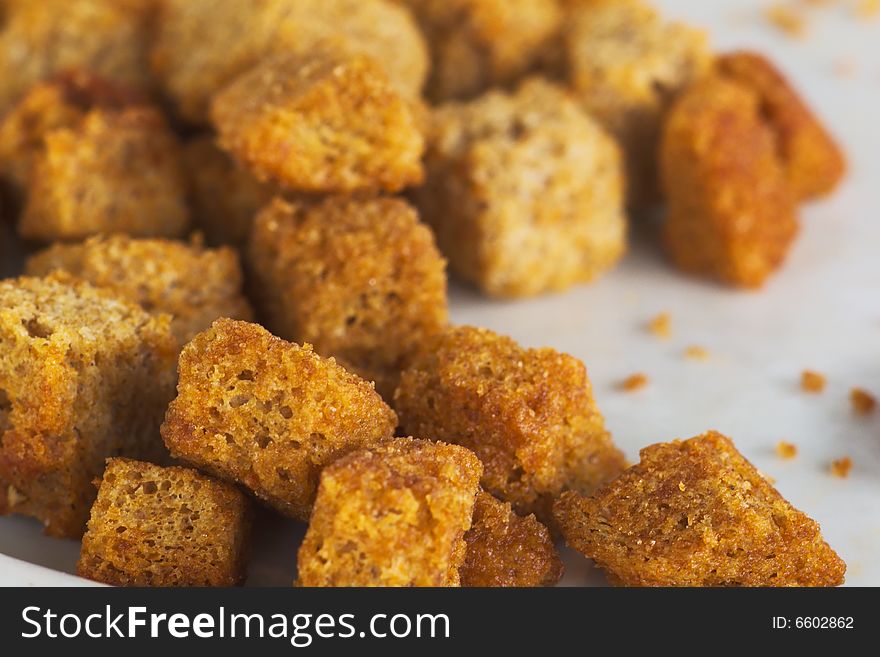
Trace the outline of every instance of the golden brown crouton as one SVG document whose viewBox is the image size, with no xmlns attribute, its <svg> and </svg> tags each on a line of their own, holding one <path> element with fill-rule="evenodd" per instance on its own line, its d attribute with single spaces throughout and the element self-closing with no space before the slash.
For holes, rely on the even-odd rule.
<svg viewBox="0 0 880 657">
<path fill-rule="evenodd" d="M 172 318 L 171 327 L 181 346 L 222 317 L 247 320 L 252 319 L 252 311 L 242 292 L 242 274 L 237 252 L 229 247 L 216 250 L 206 249 L 196 242 L 189 244 L 166 240 L 133 239 L 122 235 L 106 237 L 94 237 L 81 244 L 57 244 L 30 257 L 26 264 L 26 274 L 40 276 L 56 270 L 64 270 L 99 287 L 110 288 L 123 297 L 140 305 L 149 312 L 169 314 Z"/>
<path fill-rule="evenodd" d="M 75 538 L 81 537 L 95 493 L 91 480 L 103 470 L 105 457 L 116 455 L 159 459 L 165 452 L 157 433 L 166 405 L 173 396 L 175 343 L 166 316 L 155 317 L 108 292 L 59 274 L 45 278 L 19 278 L 0 282 L 0 481 L 4 483 L 0 512 L 29 514 L 43 521 L 48 535 Z"/>
<path fill-rule="evenodd" d="M 185 120 L 198 124 L 207 123 L 210 98 L 235 78 L 254 66 L 268 55 L 294 51 L 307 53 L 319 42 L 331 38 L 348 48 L 372 56 L 380 63 L 399 90 L 407 96 L 418 97 L 427 75 L 428 59 L 424 40 L 413 18 L 404 9 L 384 0 L 165 0 L 159 18 L 156 42 L 152 55 L 154 70 Z"/>
<path fill-rule="evenodd" d="M 735 286 L 754 288 L 761 286 L 774 270 L 781 265 L 798 230 L 794 196 L 778 157 L 775 136 L 762 117 L 760 99 L 751 89 L 729 80 L 715 77 L 698 82 L 684 93 L 672 109 L 664 130 L 661 151 L 662 176 L 669 206 L 665 227 L 665 243 L 674 264 L 684 271 L 705 275 Z"/>
<path fill-rule="evenodd" d="M 320 355 L 336 357 L 348 369 L 377 384 L 377 389 L 388 401 L 392 398 L 401 370 L 426 337 L 441 330 L 447 323 L 445 263 L 437 251 L 431 231 L 419 222 L 415 210 L 400 199 L 357 200 L 341 198 L 329 198 L 316 204 L 293 204 L 277 199 L 257 216 L 249 249 L 249 261 L 254 280 L 254 294 L 269 329 L 285 339 L 312 344 Z"/>
<path fill-rule="evenodd" d="M 555 0 L 396 0 L 411 9 L 426 37 L 431 51 L 432 67 L 427 93 L 433 102 L 471 98 L 492 87 L 509 85 L 532 69 L 560 25 L 562 14 Z"/>
<path fill-rule="evenodd" d="M 644 0 L 586 0 L 571 4 L 566 17 L 564 32 L 567 66 L 572 89 L 584 106 L 620 143 L 625 156 L 629 202 L 636 207 L 651 204 L 658 199 L 657 151 L 661 127 L 670 104 L 682 89 L 709 70 L 712 60 L 705 33 L 680 23 L 668 23 Z"/>
<path fill-rule="evenodd" d="M 120 110 L 129 106 L 144 104 L 146 100 L 137 91 L 85 72 L 72 72 L 59 75 L 35 85 L 0 121 L 0 177 L 4 178 L 20 196 L 24 194 L 29 181 L 34 161 L 43 153 L 45 146 L 45 137 L 54 130 L 77 127 L 92 109 Z"/>
<path fill-rule="evenodd" d="M 131 108 L 116 112 L 93 110 L 75 128 L 54 130 L 44 135 L 44 149 L 35 160 L 27 192 L 27 201 L 18 228 L 23 238 L 42 241 L 75 240 L 102 233 L 123 233 L 138 237 L 176 237 L 185 234 L 190 218 L 179 144 L 159 113 L 149 108 Z"/>
<path fill-rule="evenodd" d="M 510 503 L 519 515 L 536 514 L 544 523 L 550 518 L 551 500 L 567 489 L 588 493 L 623 470 L 625 458 L 614 445 L 594 401 L 585 366 L 575 358 L 549 349 L 524 349 L 510 339 L 480 328 L 458 327 L 427 341 L 409 369 L 404 371 L 394 401 L 405 431 L 459 444 L 473 450 L 485 465 L 482 483 L 486 491 Z"/>
<path fill-rule="evenodd" d="M 240 483 L 279 512 L 303 520 L 308 519 L 322 468 L 349 451 L 372 446 L 392 436 L 398 421 L 393 411 L 384 404 L 372 385 L 347 372 L 332 360 L 321 359 L 308 345 L 302 347 L 280 340 L 258 325 L 221 318 L 184 348 L 179 361 L 178 395 L 168 409 L 161 433 L 173 456 L 186 461 L 218 477 Z"/>
<path fill-rule="evenodd" d="M 0 69 L 3 73 L 0 83 L 0 117 L 33 85 L 50 76 L 70 70 L 87 70 L 112 80 L 144 89 L 150 88 L 152 83 L 148 64 L 149 12 L 114 0 L 24 0 L 7 3 L 4 20 L 0 25 Z"/>
<path fill-rule="evenodd" d="M 220 146 L 253 172 L 259 180 L 276 183 L 295 191 L 331 193 L 397 191 L 422 181 L 421 157 L 424 149 L 424 140 L 409 104 L 393 87 L 382 69 L 374 60 L 362 55 L 351 55 L 340 49 L 321 46 L 301 55 L 282 55 L 267 59 L 220 91 L 212 103 L 211 116 L 219 135 Z"/>
<path fill-rule="evenodd" d="M 273 185 L 261 183 L 249 172 L 237 165 L 233 159 L 217 147 L 212 136 L 202 136 L 185 143 L 183 157 L 190 180 L 190 195 L 193 207 L 194 223 L 204 234 L 209 244 L 243 246 L 247 241 L 255 215 L 280 191 Z"/>
<path fill-rule="evenodd" d="M 717 433 L 711 432 L 690 440 L 654 445 L 641 450 L 641 461 L 587 499 L 575 493 L 565 493 L 555 506 L 555 516 L 569 545 L 597 562 L 613 583 L 626 586 L 836 586 L 844 581 L 845 564 L 823 540 L 817 523 L 790 505 L 736 449 L 729 439 Z"/>
<path fill-rule="evenodd" d="M 107 463 L 83 541 L 77 571 L 80 576 L 115 586 L 165 587 L 180 586 L 232 586 L 243 582 L 250 521 L 248 500 L 236 487 L 183 467 L 162 467 L 148 463 L 120 458 L 110 458 Z"/>
<path fill-rule="evenodd" d="M 459 568 L 465 557 L 464 535 L 470 526 L 482 467 L 475 455 L 462 447 L 408 438 L 390 441 L 377 447 L 352 453 L 324 469 L 306 537 L 298 553 L 298 584 L 302 586 L 459 586 Z"/>
<path fill-rule="evenodd" d="M 426 160 L 427 182 L 414 194 L 423 217 L 434 229 L 441 249 L 454 272 L 489 295 L 503 297 L 525 297 L 568 288 L 574 284 L 591 280 L 616 263 L 626 248 L 626 220 L 623 207 L 624 183 L 619 150 L 613 140 L 562 90 L 538 78 L 525 82 L 514 95 L 495 91 L 468 103 L 445 105 L 433 115 Z"/>
<path fill-rule="evenodd" d="M 759 54 L 750 52 L 736 52 L 719 58 L 718 67 L 723 75 L 750 88 L 759 96 L 762 117 L 776 134 L 778 154 L 781 156 L 786 175 L 798 199 L 808 199 L 828 194 L 834 190 L 845 174 L 846 168 L 845 156 L 826 129 L 784 77 L 769 60 Z"/>
<path fill-rule="evenodd" d="M 563 566 L 548 529 L 536 520 L 535 516 L 521 517 L 513 512 L 510 504 L 503 503 L 481 490 L 477 495 L 471 529 L 465 535 L 467 550 L 465 561 L 460 569 L 461 585 L 465 587 L 535 587 L 555 585 L 562 576 Z"/>
</svg>

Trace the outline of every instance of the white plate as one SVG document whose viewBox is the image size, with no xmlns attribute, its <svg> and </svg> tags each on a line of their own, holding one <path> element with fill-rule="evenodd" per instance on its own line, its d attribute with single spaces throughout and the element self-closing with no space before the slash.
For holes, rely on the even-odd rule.
<svg viewBox="0 0 880 657">
<path fill-rule="evenodd" d="M 681 276 L 667 266 L 655 246 L 638 240 L 623 265 L 595 285 L 565 294 L 521 303 L 491 303 L 468 291 L 453 289 L 453 320 L 503 331 L 530 346 L 546 345 L 572 353 L 588 363 L 598 401 L 618 444 L 635 460 L 641 446 L 678 437 L 689 437 L 712 427 L 727 433 L 760 469 L 777 479 L 778 488 L 790 501 L 820 522 L 828 541 L 848 563 L 847 583 L 880 586 L 880 415 L 860 420 L 851 413 L 847 396 L 851 386 L 863 386 L 880 394 L 880 155 L 880 21 L 859 22 L 844 8 L 815 10 L 812 34 L 805 40 L 795 40 L 770 27 L 762 17 L 763 0 L 668 0 L 659 3 L 671 14 L 710 27 L 718 47 L 754 47 L 773 55 L 833 128 L 849 152 L 853 172 L 837 196 L 804 210 L 802 235 L 784 270 L 760 293 L 735 292 Z M 72 576 L 79 545 L 42 537 L 37 522 L 22 518 L 0 518 L 0 584 L 84 584 Z M 282 522 L 268 522 L 259 527 L 250 578 L 253 584 L 288 584 L 295 574 L 295 554 L 302 528 Z M 585 560 L 569 552 L 566 584 L 599 584 L 603 581 Z M 830 385 L 824 394 L 810 397 L 799 390 L 799 374 L 807 366 L 828 374 Z M 646 332 L 643 324 L 661 310 L 673 314 L 673 338 L 661 341 Z M 644 391 L 625 395 L 615 385 L 634 371 L 648 373 L 652 384 Z M 849 455 L 856 464 L 848 480 L 830 477 L 830 460 Z M 801 452 L 794 461 L 781 461 L 773 451 L 781 438 L 798 444 Z M 692 343 L 711 350 L 709 362 L 686 361 L 682 351 Z M 840 75 L 850 62 L 853 69 L 848 77 Z"/>
</svg>

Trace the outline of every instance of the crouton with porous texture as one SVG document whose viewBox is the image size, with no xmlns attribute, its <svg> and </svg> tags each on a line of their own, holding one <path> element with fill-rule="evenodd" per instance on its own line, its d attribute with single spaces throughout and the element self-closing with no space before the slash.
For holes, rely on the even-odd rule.
<svg viewBox="0 0 880 657">
<path fill-rule="evenodd" d="M 242 583 L 245 573 L 245 561 L 250 524 L 248 499 L 236 487 L 183 467 L 162 467 L 148 463 L 121 458 L 108 459 L 82 545 L 77 571 L 80 576 L 108 584 L 120 586 L 160 587 L 201 586 L 232 586 Z"/>
<path fill-rule="evenodd" d="M 460 586 L 459 569 L 465 557 L 464 533 L 469 529 L 482 467 L 475 455 L 460 446 L 410 439 L 394 440 L 373 448 L 352 453 L 324 469 L 306 537 L 298 552 L 298 584 L 302 586 L 396 586 Z"/>
<path fill-rule="evenodd" d="M 414 193 L 423 218 L 434 228 L 441 249 L 455 274 L 490 295 L 501 297 L 524 297 L 565 289 L 577 283 L 591 281 L 618 261 L 626 247 L 626 219 L 624 211 L 624 179 L 619 149 L 612 139 L 561 89 L 542 80 L 534 79 L 525 82 L 515 94 L 493 91 L 469 103 L 449 104 L 438 108 L 432 117 L 426 161 L 427 183 Z"/>
<path fill-rule="evenodd" d="M 0 83 L 0 117 L 35 84 L 56 74 L 71 70 L 88 70 L 103 77 L 143 89 L 150 89 L 152 85 L 148 56 L 150 37 L 150 10 L 114 0 L 18 0 L 7 3 L 0 17 L 0 69 L 3 73 Z"/>
<path fill-rule="evenodd" d="M 465 587 L 535 587 L 555 585 L 562 576 L 563 566 L 548 529 L 533 516 L 521 517 L 513 512 L 510 505 L 499 501 L 481 490 L 477 495 L 471 529 L 465 535 L 467 549 L 465 561 L 460 569 L 461 585 Z"/>
<path fill-rule="evenodd" d="M 180 114 L 191 123 L 202 124 L 208 123 L 208 110 L 212 96 L 238 76 L 272 54 L 310 51 L 321 41 L 331 39 L 348 49 L 369 55 L 379 62 L 397 88 L 408 97 L 418 97 L 424 84 L 429 65 L 424 39 L 412 16 L 403 8 L 385 0 L 178 0 L 165 0 L 159 16 L 156 41 L 152 54 L 152 62 L 158 78 Z"/>
<path fill-rule="evenodd" d="M 683 88 L 711 70 L 712 58 L 705 33 L 681 23 L 666 22 L 652 6 L 643 0 L 584 0 L 571 4 L 566 17 L 564 32 L 565 62 L 571 87 L 588 112 L 602 123 L 619 142 L 624 152 L 627 172 L 628 199 L 632 206 L 649 205 L 658 199 L 657 151 L 661 127 L 670 104 Z"/>
<path fill-rule="evenodd" d="M 796 200 L 778 155 L 777 139 L 764 119 L 760 97 L 748 87 L 724 78 L 710 77 L 695 84 L 682 95 L 671 111 L 664 129 L 661 148 L 661 170 L 668 206 L 663 238 L 673 263 L 681 270 L 713 278 L 732 286 L 758 288 L 782 264 L 798 231 Z"/>
<path fill-rule="evenodd" d="M 411 9 L 427 39 L 432 60 L 432 68 L 426 92 L 434 103 L 473 97 L 492 87 L 509 85 L 533 69 L 561 25 L 562 15 L 556 0 L 396 0 Z"/>
<path fill-rule="evenodd" d="M 95 494 L 92 479 L 101 474 L 106 457 L 120 455 L 157 460 L 167 454 L 157 433 L 162 416 L 174 392 L 175 343 L 167 316 L 153 316 L 111 293 L 60 273 L 44 278 L 23 278 L 0 281 L 0 481 L 3 485 L 0 501 L 0 513 L 19 513 L 39 518 L 50 536 L 77 538 L 82 535 Z"/>
<path fill-rule="evenodd" d="M 220 478 L 240 483 L 282 514 L 307 521 L 323 467 L 349 452 L 371 446 L 392 436 L 398 421 L 395 414 L 381 399 L 371 384 L 346 371 L 333 360 L 320 358 L 310 347 L 292 344 L 274 336 L 259 325 L 222 318 L 186 346 L 180 356 L 178 394 L 169 407 L 160 432 L 172 455 Z"/>
<path fill-rule="evenodd" d="M 845 564 L 822 538 L 818 524 L 785 501 L 766 479 L 738 452 L 730 439 L 711 431 L 693 439 L 649 446 L 641 451 L 641 461 L 588 498 L 573 492 L 564 494 L 555 506 L 555 516 L 568 544 L 596 562 L 615 584 L 627 586 L 834 586 L 844 583 Z"/>
<path fill-rule="evenodd" d="M 77 240 L 101 233 L 123 233 L 138 237 L 179 237 L 186 233 L 190 220 L 185 177 L 182 166 L 180 144 L 160 113 L 152 108 L 137 107 L 117 111 L 93 110 L 75 127 L 52 130 L 44 136 L 44 148 L 34 162 L 27 190 L 27 199 L 19 226 L 21 237 L 40 241 Z"/>
<path fill-rule="evenodd" d="M 809 199 L 830 194 L 846 174 L 846 156 L 819 120 L 785 78 L 768 59 L 758 53 L 744 52 L 735 52 L 719 58 L 718 65 L 721 74 L 752 89 L 760 98 L 762 117 L 767 121 L 777 137 L 777 148 L 782 159 L 786 175 L 798 199 Z"/>
<path fill-rule="evenodd" d="M 196 241 L 189 244 L 166 240 L 133 239 L 123 235 L 91 238 L 80 244 L 56 244 L 30 257 L 26 264 L 26 274 L 38 276 L 57 270 L 65 271 L 100 287 L 110 288 L 123 297 L 140 305 L 149 312 L 166 313 L 172 317 L 172 329 L 181 346 L 222 317 L 249 320 L 253 317 L 250 306 L 242 292 L 243 278 L 237 252 L 229 247 L 213 250 L 204 248 Z"/>
<path fill-rule="evenodd" d="M 235 80 L 217 94 L 212 102 L 211 117 L 219 135 L 220 146 L 256 175 L 259 180 L 278 184 L 295 191 L 325 193 L 396 191 L 421 182 L 423 175 L 421 159 L 425 144 L 411 104 L 398 93 L 379 64 L 368 56 L 353 54 L 327 43 L 305 53 L 280 55 L 267 59 Z"/>
<path fill-rule="evenodd" d="M 425 342 L 411 366 L 403 372 L 394 400 L 404 432 L 462 445 L 474 451 L 484 464 L 483 487 L 493 495 L 512 504 L 515 511 L 522 515 L 533 513 L 545 523 L 551 519 L 552 500 L 565 490 L 588 493 L 620 473 L 626 465 L 622 453 L 615 447 L 595 403 L 585 366 L 573 357 L 548 349 L 525 349 L 510 339 L 481 328 L 455 327 Z"/>
<path fill-rule="evenodd" d="M 275 186 L 259 182 L 254 175 L 237 164 L 232 158 L 217 147 L 213 136 L 201 136 L 188 141 L 184 146 L 183 158 L 190 182 L 190 193 L 194 224 L 204 234 L 208 244 L 242 246 L 247 242 L 253 221 L 258 211 L 268 204 L 281 191 Z"/>
<path fill-rule="evenodd" d="M 30 178 L 34 162 L 45 149 L 45 137 L 54 130 L 77 127 L 92 109 L 120 110 L 126 107 L 141 105 L 147 102 L 138 91 L 85 72 L 68 72 L 37 84 L 0 120 L 0 176 L 8 182 L 19 196 L 24 194 Z"/>
<path fill-rule="evenodd" d="M 256 219 L 249 249 L 249 261 L 254 280 L 254 295 L 270 330 L 288 340 L 312 344 L 320 355 L 336 357 L 346 368 L 377 384 L 378 391 L 390 401 L 401 370 L 426 337 L 443 329 L 447 322 L 445 262 L 437 251 L 431 231 L 419 221 L 416 211 L 403 200 L 330 198 L 315 204 L 274 201 Z"/>
</svg>

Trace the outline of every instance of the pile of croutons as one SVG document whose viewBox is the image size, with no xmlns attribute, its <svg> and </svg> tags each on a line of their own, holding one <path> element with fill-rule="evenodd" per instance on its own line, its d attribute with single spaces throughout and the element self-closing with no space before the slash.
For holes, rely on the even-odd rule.
<svg viewBox="0 0 880 657">
<path fill-rule="evenodd" d="M 591 281 L 615 265 L 626 251 L 628 226 L 654 207 L 666 208 L 661 240 L 675 267 L 741 287 L 759 287 L 781 264 L 797 233 L 797 204 L 832 191 L 846 170 L 840 149 L 771 62 L 754 52 L 715 55 L 703 31 L 667 20 L 641 0 L 0 0 L 0 209 L 29 256 L 22 277 L 0 281 L 0 512 L 35 516 L 50 536 L 82 540 L 79 574 L 108 584 L 150 586 L 229 586 L 245 581 L 253 504 L 309 525 L 303 543 L 289 546 L 300 586 L 547 586 L 563 575 L 556 543 L 562 537 L 623 585 L 838 585 L 846 567 L 822 538 L 817 524 L 784 500 L 726 438 L 715 433 L 646 448 L 632 468 L 615 446 L 593 397 L 585 364 L 553 349 L 527 349 L 492 331 L 448 324 L 447 271 L 493 298 L 531 297 Z"/>
</svg>

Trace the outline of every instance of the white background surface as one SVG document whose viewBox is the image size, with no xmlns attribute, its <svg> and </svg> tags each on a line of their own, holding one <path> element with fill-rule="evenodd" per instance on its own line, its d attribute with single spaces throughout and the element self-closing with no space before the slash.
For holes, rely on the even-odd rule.
<svg viewBox="0 0 880 657">
<path fill-rule="evenodd" d="M 767 24 L 761 12 L 769 3 L 741 0 L 667 0 L 659 3 L 669 14 L 708 27 L 718 48 L 753 47 L 772 54 L 826 120 L 849 152 L 852 173 L 836 197 L 804 209 L 801 236 L 784 270 L 760 293 L 736 292 L 681 276 L 669 268 L 651 241 L 635 234 L 632 251 L 620 267 L 593 286 L 552 297 L 518 303 L 491 303 L 468 291 L 453 288 L 453 320 L 505 332 L 529 346 L 551 346 L 582 358 L 590 369 L 596 396 L 617 442 L 634 461 L 641 446 L 716 429 L 733 437 L 740 449 L 760 469 L 775 478 L 781 494 L 821 523 L 827 540 L 848 563 L 847 584 L 880 586 L 880 416 L 859 419 L 850 411 L 849 388 L 859 385 L 880 394 L 880 99 L 880 20 L 861 22 L 844 6 L 811 11 L 812 27 L 808 39 L 792 39 Z M 5 556 L 73 573 L 79 544 L 42 537 L 37 522 L 20 517 L 0 519 L 0 584 L 65 584 L 82 582 Z M 260 523 L 250 583 L 286 585 L 293 579 L 300 528 L 273 521 Z M 604 579 L 580 556 L 567 552 L 566 585 L 602 584 Z M 829 376 L 828 390 L 817 397 L 799 391 L 799 373 L 809 366 Z M 662 310 L 673 315 L 673 337 L 666 342 L 646 332 L 645 322 Z M 642 392 L 618 392 L 618 382 L 633 372 L 648 373 L 652 384 Z M 848 480 L 830 477 L 830 460 L 849 455 L 856 464 Z M 782 438 L 798 445 L 800 452 L 795 461 L 781 461 L 775 454 L 775 446 Z M 682 354 L 688 345 L 701 345 L 712 352 L 709 362 L 687 361 Z"/>
</svg>

